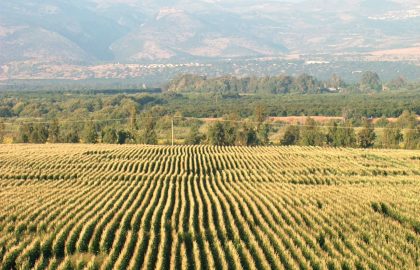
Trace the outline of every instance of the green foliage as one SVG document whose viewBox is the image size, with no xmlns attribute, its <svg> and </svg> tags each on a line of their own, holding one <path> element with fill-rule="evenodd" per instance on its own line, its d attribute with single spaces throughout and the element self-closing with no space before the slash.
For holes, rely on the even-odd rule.
<svg viewBox="0 0 420 270">
<path fill-rule="evenodd" d="M 90 118 L 100 121 L 102 119 L 126 119 L 115 125 L 117 129 L 127 128 L 133 133 L 139 127 L 135 112 L 140 111 L 147 111 L 158 105 L 162 105 L 164 115 L 172 115 L 179 110 L 184 116 L 201 117 L 220 117 L 236 111 L 241 118 L 253 116 L 254 111 L 249 109 L 260 105 L 264 105 L 266 115 L 274 116 L 309 115 L 342 116 L 343 109 L 349 111 L 347 115 L 353 119 L 364 117 L 380 117 L 384 115 L 388 117 L 399 117 L 404 110 L 409 110 L 416 114 L 420 114 L 420 93 L 417 86 L 407 86 L 405 91 L 392 92 L 344 94 L 304 95 L 272 95 L 283 93 L 294 93 L 290 86 L 295 79 L 285 76 L 276 76 L 278 77 L 240 79 L 253 84 L 259 92 L 254 95 L 247 95 L 233 96 L 217 94 L 217 104 L 215 104 L 215 92 L 203 92 L 199 94 L 153 94 L 134 94 L 130 95 L 117 92 L 105 95 L 96 95 L 94 91 L 76 92 L 36 92 L 36 99 L 33 92 L 12 92 L 0 98 L 0 107 L 5 107 L 12 112 L 11 117 L 16 118 L 16 123 L 10 124 L 10 130 L 17 130 L 23 117 L 27 122 L 35 122 L 41 119 L 45 122 L 56 118 L 60 123 L 60 140 L 64 142 L 66 136 L 71 130 L 76 131 L 81 137 L 84 125 L 69 125 L 64 122 L 75 122 Z M 16 142 L 26 140 L 19 138 L 19 134 L 12 132 Z M 4 122 L 13 122 L 14 120 L 3 119 Z M 252 93 L 244 88 L 244 93 Z M 49 133 L 49 141 L 54 137 Z M 288 86 L 284 88 L 283 80 Z M 103 124 L 99 121 L 98 127 Z"/>
<path fill-rule="evenodd" d="M 414 128 L 407 131 L 406 132 L 404 136 L 404 149 L 420 149 L 420 126 L 416 126 L 418 127 L 414 129 Z"/>
<path fill-rule="evenodd" d="M 186 139 L 185 143 L 189 145 L 197 145 L 201 144 L 204 138 L 203 134 L 200 133 L 198 125 L 192 125 L 192 126 L 188 135 Z"/>
<path fill-rule="evenodd" d="M 258 135 L 254 128 L 250 127 L 246 127 L 248 128 L 245 128 L 245 132 L 246 140 L 245 146 L 254 146 L 258 145 L 260 141 L 259 140 Z"/>
<path fill-rule="evenodd" d="M 401 131 L 400 127 L 399 129 L 395 124 L 389 124 L 384 130 L 381 139 L 380 143 L 382 148 L 400 148 L 400 144 L 403 138 Z"/>
<path fill-rule="evenodd" d="M 258 125 L 262 124 L 266 119 L 267 117 L 267 109 L 264 105 L 260 104 L 258 104 L 255 109 L 255 121 L 258 122 Z"/>
<path fill-rule="evenodd" d="M 60 126 L 58 120 L 59 119 L 54 119 L 52 123 L 50 125 L 48 131 L 49 137 L 49 141 L 52 143 L 59 143 L 60 141 Z"/>
<path fill-rule="evenodd" d="M 33 131 L 30 138 L 31 138 L 31 143 L 33 143 L 42 144 L 47 142 L 49 135 L 48 129 L 48 125 L 44 124 L 35 124 L 33 128 Z"/>
<path fill-rule="evenodd" d="M 337 89 L 338 90 L 339 90 L 346 85 L 344 81 L 343 81 L 341 77 L 336 74 L 333 74 L 327 84 L 328 84 L 328 87 Z"/>
<path fill-rule="evenodd" d="M 108 127 L 103 130 L 102 131 L 102 142 L 108 144 L 116 144 L 118 141 L 118 137 L 117 130 L 114 128 L 112 127 Z"/>
<path fill-rule="evenodd" d="M 401 76 L 399 76 L 390 81 L 387 85 L 387 87 L 391 90 L 397 90 L 406 87 L 408 84 L 405 78 Z"/>
<path fill-rule="evenodd" d="M 84 128 L 82 137 L 84 142 L 90 144 L 94 144 L 98 142 L 98 135 L 97 130 L 95 124 L 91 121 L 86 123 Z"/>
<path fill-rule="evenodd" d="M 329 126 L 327 134 L 326 136 L 328 145 L 334 147 L 354 147 L 356 143 L 356 135 L 354 130 L 350 121 L 347 121 L 343 123 L 338 123 L 335 121 L 329 123 L 330 127 Z"/>
<path fill-rule="evenodd" d="M 306 93 L 318 93 L 320 92 L 320 88 L 319 83 L 315 78 L 307 74 L 302 74 L 295 78 L 293 88 L 295 92 L 303 94 Z"/>
<path fill-rule="evenodd" d="M 379 76 L 377 73 L 369 71 L 362 73 L 362 77 L 360 83 L 360 90 L 363 92 L 370 92 L 375 91 L 373 92 L 378 92 L 382 90 L 382 84 Z"/>
<path fill-rule="evenodd" d="M 255 146 L 259 144 L 259 141 L 257 132 L 255 128 L 245 123 L 237 132 L 236 145 L 243 146 Z"/>
<path fill-rule="evenodd" d="M 218 93 L 229 96 L 240 93 L 278 94 L 294 93 L 320 93 L 320 84 L 317 79 L 307 74 L 303 74 L 295 78 L 283 75 L 275 76 L 237 78 L 233 76 L 227 76 L 215 78 L 209 78 L 202 76 L 188 74 L 179 76 L 172 80 L 168 85 L 168 91 L 173 92 L 191 92 L 214 93 Z"/>
<path fill-rule="evenodd" d="M 29 124 L 24 124 L 19 127 L 19 136 L 17 140 L 18 143 L 29 143 L 31 138 L 31 134 L 33 131 L 33 126 Z"/>
<path fill-rule="evenodd" d="M 269 136 L 270 130 L 271 128 L 269 124 L 265 123 L 258 127 L 258 144 L 261 145 L 265 145 L 265 146 L 270 144 Z"/>
<path fill-rule="evenodd" d="M 210 144 L 213 145 L 222 146 L 229 145 L 227 141 L 227 137 L 225 129 L 225 125 L 221 122 L 217 122 L 215 123 L 209 127 L 208 133 L 208 137 L 207 135 Z"/>
<path fill-rule="evenodd" d="M 309 117 L 308 117 L 306 121 L 304 126 L 301 128 L 300 135 L 299 144 L 303 146 L 320 146 L 324 145 L 325 137 L 315 120 Z"/>
<path fill-rule="evenodd" d="M 231 123 L 226 122 L 222 125 L 224 126 L 225 144 L 226 145 L 235 145 L 237 136 L 237 127 L 236 125 Z"/>
<path fill-rule="evenodd" d="M 343 109 L 348 110 L 346 119 L 352 119 L 366 117 L 380 117 L 384 115 L 388 117 L 399 117 L 405 109 L 412 111 L 417 114 L 420 114 L 420 91 L 416 87 L 417 91 L 371 93 L 329 94 L 305 95 L 294 94 L 290 95 L 245 95 L 234 98 L 222 97 L 218 99 L 216 105 L 214 96 L 205 93 L 195 94 L 185 94 L 180 97 L 167 99 L 165 107 L 169 112 L 173 113 L 180 110 L 185 117 L 220 117 L 235 112 L 241 117 L 250 117 L 254 115 L 254 110 L 249 110 L 262 103 L 266 108 L 266 114 L 270 116 L 287 116 L 310 115 L 337 116 L 343 116 Z"/>
<path fill-rule="evenodd" d="M 372 125 L 367 119 L 363 119 L 363 127 L 359 132 L 357 135 L 357 143 L 358 147 L 364 148 L 368 148 L 373 147 L 374 143 L 375 145 L 376 134 Z"/>
<path fill-rule="evenodd" d="M 130 131 L 124 130 L 119 130 L 117 133 L 117 142 L 118 144 L 122 144 L 133 143 L 135 141 L 135 137 L 134 136 Z"/>
<path fill-rule="evenodd" d="M 297 126 L 289 125 L 287 127 L 283 137 L 280 142 L 282 146 L 283 145 L 287 146 L 292 145 L 297 145 L 300 139 L 300 128 Z"/>
<path fill-rule="evenodd" d="M 137 125 L 137 109 L 135 104 L 132 104 L 130 110 L 130 129 L 132 130 L 136 130 L 138 128 Z"/>
<path fill-rule="evenodd" d="M 22 124 L 19 129 L 19 136 L 17 142 L 22 143 L 34 143 L 39 144 L 46 143 L 48 139 L 49 134 L 48 129 L 48 125 L 41 123 L 36 124 L 28 123 L 26 124 Z"/>
<path fill-rule="evenodd" d="M 237 126 L 231 123 L 227 122 L 222 122 L 218 121 L 210 126 L 208 130 L 208 135 L 207 137 L 209 144 L 213 145 L 224 146 L 231 146 L 236 144 L 238 134 L 238 130 Z"/>
<path fill-rule="evenodd" d="M 397 124 L 398 127 L 403 128 L 407 128 L 412 129 L 416 127 L 418 123 L 417 119 L 417 115 L 413 112 L 411 112 L 408 110 L 404 110 L 403 112 L 398 119 Z"/>
<path fill-rule="evenodd" d="M 80 142 L 80 138 L 77 131 L 75 130 L 70 130 L 65 134 L 64 135 L 64 139 L 63 139 L 65 143 L 78 143 Z"/>
<path fill-rule="evenodd" d="M 3 122 L 1 120 L 0 123 L 0 144 L 3 143 L 5 128 L 5 126 Z"/>
<path fill-rule="evenodd" d="M 147 113 L 142 116 L 141 121 L 142 126 L 141 128 L 142 130 L 138 139 L 140 143 L 144 144 L 148 144 L 152 145 L 157 144 L 157 136 L 155 128 L 156 128 L 156 121 L 152 113 Z"/>
<path fill-rule="evenodd" d="M 8 118 L 13 116 L 13 113 L 12 108 L 11 108 L 8 106 L 0 106 L 0 118 Z"/>
</svg>

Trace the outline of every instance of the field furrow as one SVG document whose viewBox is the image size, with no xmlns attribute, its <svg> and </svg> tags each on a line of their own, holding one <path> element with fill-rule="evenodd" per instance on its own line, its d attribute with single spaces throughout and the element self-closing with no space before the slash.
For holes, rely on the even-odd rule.
<svg viewBox="0 0 420 270">
<path fill-rule="evenodd" d="M 246 147 L 110 145 L 3 145 L 0 157 L 0 269 L 200 269 L 420 269 L 420 152 L 401 150 L 371 150 L 304 147 Z"/>
</svg>

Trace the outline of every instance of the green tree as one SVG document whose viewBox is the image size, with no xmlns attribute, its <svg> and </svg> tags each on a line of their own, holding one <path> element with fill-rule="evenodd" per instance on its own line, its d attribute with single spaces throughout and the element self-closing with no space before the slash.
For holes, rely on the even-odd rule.
<svg viewBox="0 0 420 270">
<path fill-rule="evenodd" d="M 336 74 L 333 74 L 329 80 L 328 82 L 328 86 L 337 89 L 339 89 L 345 85 L 345 84 L 341 77 Z"/>
<path fill-rule="evenodd" d="M 238 128 L 237 133 L 235 145 L 242 146 L 247 146 L 248 144 L 248 135 L 250 127 L 247 123 L 244 123 Z M 256 141 L 257 140 L 256 136 L 257 136 L 255 131 L 254 132 Z"/>
<path fill-rule="evenodd" d="M 133 103 L 130 109 L 130 127 L 131 131 L 137 130 L 137 109 L 135 105 Z"/>
<path fill-rule="evenodd" d="M 255 120 L 258 124 L 258 127 L 265 121 L 267 117 L 267 113 L 266 112 L 267 110 L 265 106 L 261 104 L 258 104 L 255 109 Z"/>
<path fill-rule="evenodd" d="M 238 129 L 235 144 L 241 146 L 255 146 L 260 144 L 260 143 L 256 129 L 251 125 L 247 123 L 245 123 Z"/>
<path fill-rule="evenodd" d="M 357 137 L 357 145 L 362 148 L 368 148 L 373 147 L 376 138 L 376 134 L 372 125 L 369 121 L 367 118 L 363 119 L 363 128 L 358 132 Z"/>
<path fill-rule="evenodd" d="M 328 125 L 329 125 L 328 130 L 326 136 L 326 141 L 329 146 L 337 147 L 338 145 L 338 135 L 339 125 L 337 121 L 330 121 Z"/>
<path fill-rule="evenodd" d="M 417 117 L 416 113 L 408 111 L 409 110 L 404 110 L 403 112 L 398 119 L 397 123 L 400 128 L 409 128 L 411 129 L 416 127 L 417 125 Z"/>
<path fill-rule="evenodd" d="M 400 148 L 400 144 L 403 138 L 403 136 L 401 132 L 401 129 L 394 124 L 389 124 L 384 130 L 383 134 L 381 138 L 381 146 L 384 148 Z"/>
<path fill-rule="evenodd" d="M 398 90 L 407 86 L 407 82 L 405 78 L 401 76 L 400 76 L 396 78 L 395 78 L 388 83 L 387 86 L 388 86 L 390 90 Z"/>
<path fill-rule="evenodd" d="M 261 104 L 258 104 L 255 109 L 255 120 L 257 123 L 256 134 L 257 140 L 254 142 L 252 142 L 252 145 L 258 145 L 256 144 L 264 145 L 268 145 L 269 143 L 269 137 L 270 127 L 267 123 L 263 123 L 266 121 L 267 117 L 267 107 Z M 249 136 L 252 138 L 254 134 L 252 134 L 256 131 L 249 128 L 246 129 L 246 130 Z"/>
<path fill-rule="evenodd" d="M 354 147 L 356 143 L 356 135 L 353 127 L 350 121 L 347 121 L 342 124 L 340 124 L 335 121 L 331 122 L 330 122 L 326 138 L 327 138 L 327 142 L 329 146 L 336 147 Z"/>
<path fill-rule="evenodd" d="M 52 143 L 59 143 L 60 141 L 60 126 L 58 120 L 59 119 L 54 119 L 52 123 L 50 124 L 48 132 L 49 134 L 49 141 Z"/>
<path fill-rule="evenodd" d="M 75 144 L 80 142 L 80 138 L 78 132 L 74 130 L 71 130 L 64 134 L 64 142 L 67 143 L 71 143 Z"/>
<path fill-rule="evenodd" d="M 273 82 L 274 86 L 272 93 L 277 94 L 285 94 L 290 92 L 293 85 L 293 78 L 290 76 L 281 75 L 275 78 L 274 77 L 275 82 Z"/>
<path fill-rule="evenodd" d="M 33 125 L 29 123 L 25 123 L 27 124 L 21 124 L 19 128 L 18 136 L 17 141 L 19 143 L 30 143 L 33 130 Z"/>
<path fill-rule="evenodd" d="M 112 127 L 106 127 L 102 132 L 102 142 L 108 144 L 116 144 L 118 141 L 118 135 L 116 129 Z"/>
<path fill-rule="evenodd" d="M 237 131 L 236 127 L 232 124 L 228 123 L 223 123 L 219 121 L 209 127 L 208 134 L 208 139 L 210 144 L 213 145 L 224 146 L 235 145 L 236 140 L 237 138 Z"/>
<path fill-rule="evenodd" d="M 156 123 L 155 118 L 151 113 L 147 113 L 143 115 L 142 120 L 142 131 L 139 138 L 140 143 L 146 144 L 153 145 L 157 144 L 157 135 L 155 130 L 156 128 Z"/>
<path fill-rule="evenodd" d="M 362 77 L 360 83 L 360 90 L 364 92 L 368 92 L 373 91 L 378 92 L 382 90 L 382 83 L 378 74 L 374 72 L 369 71 L 362 73 Z"/>
<path fill-rule="evenodd" d="M 97 131 L 96 126 L 93 122 L 94 121 L 89 121 L 91 122 L 86 123 L 84 128 L 82 136 L 85 143 L 92 144 L 96 144 L 98 141 L 98 135 Z"/>
<path fill-rule="evenodd" d="M 297 126 L 289 125 L 286 129 L 282 139 L 280 140 L 281 145 L 289 146 L 290 145 L 297 145 L 300 139 L 300 128 Z"/>
<path fill-rule="evenodd" d="M 342 130 L 339 133 L 340 143 L 342 147 L 355 147 L 356 145 L 357 140 L 355 131 L 352 125 L 351 121 L 348 120 L 344 122 Z"/>
<path fill-rule="evenodd" d="M 203 134 L 200 133 L 198 125 L 192 125 L 192 126 L 188 135 L 185 141 L 186 144 L 191 145 L 200 145 L 203 140 Z"/>
<path fill-rule="evenodd" d="M 271 126 L 267 123 L 263 123 L 265 124 L 260 125 L 258 131 L 258 143 L 261 145 L 268 145 L 270 144 L 269 135 Z"/>
<path fill-rule="evenodd" d="M 134 142 L 134 138 L 133 134 L 129 131 L 125 130 L 119 130 L 117 133 L 117 142 L 118 144 L 122 144 L 133 143 Z"/>
<path fill-rule="evenodd" d="M 322 146 L 324 143 L 325 137 L 315 120 L 309 117 L 306 120 L 305 124 L 302 128 L 300 134 L 300 139 L 299 144 L 305 146 Z"/>
<path fill-rule="evenodd" d="M 4 123 L 0 121 L 0 144 L 3 143 L 4 137 L 5 127 Z"/>
<path fill-rule="evenodd" d="M 245 129 L 246 141 L 246 146 L 255 146 L 260 144 L 260 139 L 259 141 L 257 133 L 255 129 L 251 127 L 249 127 Z"/>
<path fill-rule="evenodd" d="M 48 129 L 48 125 L 41 123 L 39 123 L 35 125 L 34 124 L 32 132 L 30 135 L 30 141 L 31 143 L 40 144 L 46 143 L 48 139 L 49 135 Z"/>
<path fill-rule="evenodd" d="M 420 126 L 416 126 L 418 127 L 407 130 L 404 136 L 404 148 L 407 149 L 416 149 L 414 150 L 420 149 Z"/>
<path fill-rule="evenodd" d="M 237 125 L 233 123 L 226 122 L 224 123 L 223 123 L 225 138 L 225 143 L 230 146 L 235 145 L 237 137 Z"/>
<path fill-rule="evenodd" d="M 209 142 L 211 145 L 215 145 L 222 146 L 227 145 L 226 140 L 225 129 L 223 123 L 218 121 L 209 127 L 208 132 L 208 138 Z"/>
<path fill-rule="evenodd" d="M 296 92 L 304 94 L 305 93 L 317 93 L 319 89 L 318 89 L 319 84 L 317 80 L 314 77 L 307 74 L 301 74 L 295 79 L 294 83 L 294 87 Z"/>
</svg>

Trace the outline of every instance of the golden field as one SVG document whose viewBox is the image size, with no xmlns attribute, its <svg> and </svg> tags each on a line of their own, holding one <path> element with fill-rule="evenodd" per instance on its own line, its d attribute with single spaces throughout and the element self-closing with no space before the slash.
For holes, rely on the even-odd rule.
<svg viewBox="0 0 420 270">
<path fill-rule="evenodd" d="M 111 145 L 5 145 L 0 147 L 0 265 L 2 269 L 420 269 L 420 151 L 343 149 L 304 147 L 243 147 Z"/>
</svg>

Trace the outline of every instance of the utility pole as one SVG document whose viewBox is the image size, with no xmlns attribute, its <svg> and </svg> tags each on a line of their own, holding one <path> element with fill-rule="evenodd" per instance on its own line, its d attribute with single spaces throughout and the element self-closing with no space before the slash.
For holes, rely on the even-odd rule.
<svg viewBox="0 0 420 270">
<path fill-rule="evenodd" d="M 173 117 L 171 123 L 172 137 L 171 135 L 172 141 L 171 139 L 172 143 L 172 147 L 174 144 L 174 121 Z"/>
</svg>

